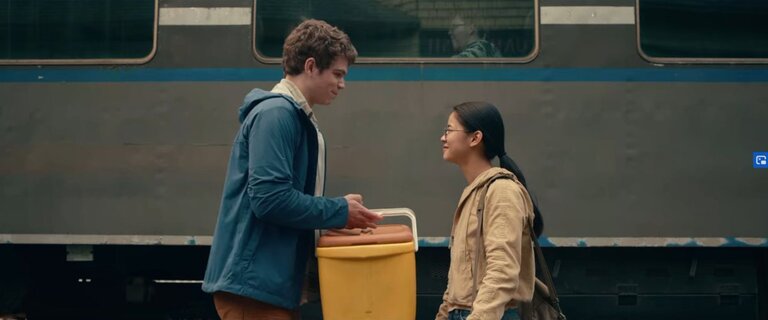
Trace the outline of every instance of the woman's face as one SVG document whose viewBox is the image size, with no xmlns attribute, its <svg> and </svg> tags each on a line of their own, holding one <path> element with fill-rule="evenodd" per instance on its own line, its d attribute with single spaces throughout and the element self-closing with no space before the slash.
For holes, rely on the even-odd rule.
<svg viewBox="0 0 768 320">
<path fill-rule="evenodd" d="M 471 151 L 471 146 L 472 136 L 468 133 L 464 127 L 459 121 L 455 112 L 452 112 L 448 119 L 447 125 L 440 139 L 442 144 L 443 159 L 454 163 L 461 163 L 467 158 Z"/>
</svg>

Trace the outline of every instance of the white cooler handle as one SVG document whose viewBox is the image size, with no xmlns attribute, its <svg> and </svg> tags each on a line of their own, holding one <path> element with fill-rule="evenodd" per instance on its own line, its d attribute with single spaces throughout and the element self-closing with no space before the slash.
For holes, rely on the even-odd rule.
<svg viewBox="0 0 768 320">
<path fill-rule="evenodd" d="M 369 209 L 372 211 L 380 214 L 384 217 L 405 216 L 409 218 L 411 222 L 413 238 L 416 253 L 418 250 L 418 245 L 417 226 L 415 214 L 411 209 L 407 208 L 387 208 L 385 209 Z"/>
</svg>

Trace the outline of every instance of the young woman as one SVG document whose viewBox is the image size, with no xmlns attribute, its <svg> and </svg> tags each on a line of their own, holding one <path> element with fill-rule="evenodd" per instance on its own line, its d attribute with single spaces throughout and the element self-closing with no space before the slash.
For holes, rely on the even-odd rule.
<svg viewBox="0 0 768 320">
<path fill-rule="evenodd" d="M 448 277 L 448 285 L 436 318 L 440 320 L 473 320 L 518 319 L 517 303 L 532 300 L 535 277 L 535 264 L 530 224 L 534 225 L 535 233 L 540 235 L 543 224 L 537 208 L 527 192 L 525 178 L 513 160 L 507 156 L 504 147 L 504 126 L 500 113 L 492 104 L 485 102 L 466 102 L 454 107 L 441 138 L 443 159 L 457 164 L 466 178 L 468 185 L 462 193 L 453 221 L 451 241 L 451 259 Z M 482 230 L 478 224 L 478 204 L 484 200 L 482 215 Z M 499 157 L 500 167 L 494 167 L 491 161 Z M 481 199 L 483 192 L 487 188 L 486 198 Z"/>
</svg>

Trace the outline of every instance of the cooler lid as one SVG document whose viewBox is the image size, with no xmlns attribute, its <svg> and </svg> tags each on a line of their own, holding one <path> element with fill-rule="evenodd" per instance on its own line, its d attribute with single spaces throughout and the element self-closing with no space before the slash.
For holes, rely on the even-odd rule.
<svg viewBox="0 0 768 320">
<path fill-rule="evenodd" d="M 413 241 L 413 236 L 409 227 L 405 225 L 396 224 L 390 225 L 380 225 L 375 229 L 362 229 L 358 228 L 352 229 L 334 229 L 328 230 L 320 237 L 317 247 L 333 247 L 377 244 L 404 243 Z"/>
</svg>

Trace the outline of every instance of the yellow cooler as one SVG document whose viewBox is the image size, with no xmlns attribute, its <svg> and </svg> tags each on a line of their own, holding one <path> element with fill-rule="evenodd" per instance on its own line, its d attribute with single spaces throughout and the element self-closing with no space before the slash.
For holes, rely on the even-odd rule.
<svg viewBox="0 0 768 320">
<path fill-rule="evenodd" d="M 415 214 L 408 208 L 371 210 L 386 216 L 405 216 L 411 219 L 412 229 L 405 225 L 381 225 L 374 229 L 352 229 L 328 230 L 320 237 L 316 251 L 318 262 L 323 320 L 414 320 L 416 313 L 416 286 L 415 253 L 418 249 L 418 241 Z"/>
</svg>

